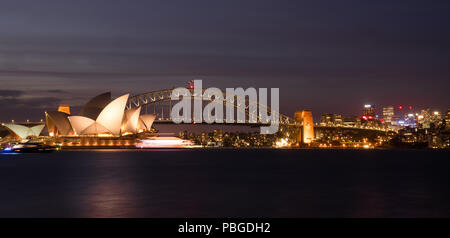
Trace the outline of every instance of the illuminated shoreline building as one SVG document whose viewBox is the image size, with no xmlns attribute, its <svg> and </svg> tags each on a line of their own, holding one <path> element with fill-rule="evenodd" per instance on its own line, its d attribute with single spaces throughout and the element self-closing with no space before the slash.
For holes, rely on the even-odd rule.
<svg viewBox="0 0 450 238">
<path fill-rule="evenodd" d="M 46 122 L 49 136 L 54 137 L 65 137 L 73 139 L 83 137 L 95 138 L 96 137 L 112 137 L 119 138 L 124 136 L 135 135 L 144 132 L 149 132 L 156 117 L 155 115 L 151 114 L 140 115 L 141 111 L 140 107 L 126 110 L 125 108 L 130 94 L 123 95 L 111 101 L 111 93 L 108 92 L 97 96 L 91 99 L 82 109 L 78 115 L 70 115 L 70 110 L 68 106 L 63 108 L 63 110 L 45 112 Z M 88 144 L 102 144 L 95 141 Z"/>
<path fill-rule="evenodd" d="M 41 133 L 45 126 L 44 124 L 40 125 L 36 125 L 31 127 L 24 125 L 8 123 L 3 124 L 10 132 L 13 136 L 21 140 L 25 140 L 31 137 L 38 137 Z"/>
<path fill-rule="evenodd" d="M 314 128 L 312 111 L 308 110 L 301 110 L 303 111 L 299 111 L 295 112 L 294 119 L 296 122 L 300 122 L 302 126 L 301 129 L 301 133 L 299 134 L 299 138 L 298 140 L 299 142 L 308 144 L 312 142 L 314 138 Z"/>
<path fill-rule="evenodd" d="M 395 114 L 394 106 L 388 106 L 383 108 L 383 114 L 384 124 L 385 122 L 388 126 L 393 125 L 394 118 Z"/>
<path fill-rule="evenodd" d="M 335 126 L 340 127 L 338 126 L 343 126 L 343 116 L 339 114 L 324 114 L 321 116 L 320 125 L 323 126 Z"/>
<path fill-rule="evenodd" d="M 365 117 L 367 119 L 373 119 L 375 116 L 375 107 L 372 106 L 374 105 L 369 104 L 365 104 L 364 106 L 363 113 L 363 117 Z"/>
</svg>

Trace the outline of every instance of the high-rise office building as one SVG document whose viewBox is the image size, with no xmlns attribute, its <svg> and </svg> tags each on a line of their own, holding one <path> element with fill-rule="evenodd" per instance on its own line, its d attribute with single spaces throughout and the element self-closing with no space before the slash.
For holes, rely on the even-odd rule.
<svg viewBox="0 0 450 238">
<path fill-rule="evenodd" d="M 343 126 L 343 116 L 339 114 L 324 114 L 321 116 L 320 125 L 323 126 Z"/>
<path fill-rule="evenodd" d="M 409 114 L 405 114 L 404 121 L 404 122 L 403 126 L 412 127 L 412 128 L 416 127 L 416 117 L 414 113 L 407 113 Z"/>
<path fill-rule="evenodd" d="M 387 106 L 389 107 L 384 107 L 383 110 L 383 114 L 384 122 L 388 124 L 392 124 L 390 125 L 394 124 L 392 123 L 395 115 L 394 106 Z"/>
<path fill-rule="evenodd" d="M 430 126 L 432 120 L 431 116 L 430 109 L 423 109 L 417 117 L 417 122 L 421 128 L 427 129 L 431 127 Z"/>
<path fill-rule="evenodd" d="M 431 122 L 435 125 L 433 126 L 438 126 L 442 125 L 442 118 L 443 120 L 442 113 L 439 111 L 433 111 L 433 113 L 431 115 Z"/>
<path fill-rule="evenodd" d="M 363 116 L 367 117 L 369 119 L 373 119 L 375 116 L 375 107 L 373 105 L 367 104 L 365 106 L 364 104 L 363 115 Z"/>
<path fill-rule="evenodd" d="M 361 125 L 361 118 L 357 116 L 345 116 L 343 120 L 343 126 L 348 127 L 360 127 Z"/>
</svg>

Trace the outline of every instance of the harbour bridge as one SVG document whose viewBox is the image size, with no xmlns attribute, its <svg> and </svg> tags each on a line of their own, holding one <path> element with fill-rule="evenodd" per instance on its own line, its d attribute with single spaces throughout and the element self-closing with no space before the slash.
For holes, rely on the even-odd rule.
<svg viewBox="0 0 450 238">
<path fill-rule="evenodd" d="M 165 89 L 145 93 L 133 96 L 128 99 L 127 105 L 127 109 L 141 107 L 141 111 L 144 113 L 151 113 L 156 115 L 155 124 L 172 124 L 171 112 L 172 106 L 176 101 L 172 97 L 172 93 L 174 89 Z M 222 101 L 225 111 L 227 107 L 232 107 L 235 109 L 243 109 L 245 113 L 245 121 L 235 121 L 232 123 L 226 123 L 226 125 L 243 125 L 253 127 L 270 125 L 270 121 L 263 121 L 259 115 L 258 110 L 266 110 L 266 112 L 271 112 L 271 108 L 254 101 L 250 101 L 247 97 L 236 102 L 227 100 L 226 94 L 223 92 Z M 278 135 L 291 140 L 295 141 L 299 136 L 303 134 L 305 130 L 303 123 L 283 114 L 279 113 L 279 128 Z M 332 127 L 325 127 L 317 125 L 313 125 L 314 129 L 322 133 L 345 133 L 372 134 L 377 135 L 381 133 L 385 133 L 385 131 L 366 128 Z M 205 95 L 206 90 L 202 89 L 201 94 L 199 92 L 196 94 L 193 89 L 189 89 L 192 104 L 193 99 L 200 99 L 206 103 L 214 101 L 210 95 Z M 248 119 L 252 117 L 257 118 L 256 122 Z M 226 122 L 225 117 L 223 122 Z"/>
<path fill-rule="evenodd" d="M 173 103 L 172 94 L 174 88 L 170 89 L 166 89 L 148 92 L 130 97 L 127 103 L 127 109 L 133 109 L 131 108 L 141 107 L 144 113 L 152 113 L 156 115 L 155 123 L 164 124 L 168 124 L 173 123 L 171 116 L 171 111 Z M 226 123 L 226 124 L 258 126 L 259 125 L 266 125 L 270 124 L 270 121 L 264 121 L 258 112 L 259 109 L 267 110 L 265 111 L 271 113 L 271 108 L 254 101 L 250 101 L 247 97 L 241 101 L 245 103 L 242 103 L 238 100 L 227 101 L 226 93 L 223 93 L 222 101 L 224 108 L 231 107 L 237 110 L 244 110 L 245 114 L 245 121 L 236 121 L 233 123 Z M 210 102 L 214 101 L 208 93 L 204 88 L 201 94 L 196 94 L 193 89 L 189 89 L 192 101 L 195 99 L 200 99 L 206 102 Z M 299 125 L 293 118 L 287 116 L 279 113 L 279 121 L 280 125 L 289 126 Z M 251 120 L 248 118 L 256 118 L 256 122 Z M 223 122 L 226 122 L 225 117 Z"/>
<path fill-rule="evenodd" d="M 172 99 L 172 92 L 174 88 L 170 89 L 158 90 L 132 96 L 128 99 L 126 108 L 129 109 L 138 107 L 142 107 L 142 112 L 155 114 L 156 118 L 154 123 L 161 124 L 169 124 L 173 123 L 171 116 L 171 112 L 172 106 L 175 100 Z M 271 110 L 267 105 L 261 105 L 257 102 L 251 101 L 247 98 L 242 101 L 246 102 L 242 104 L 232 102 L 232 104 L 226 100 L 226 93 L 223 93 L 223 105 L 226 107 L 243 108 L 245 112 L 246 116 L 245 122 L 238 122 L 228 124 L 230 125 L 248 125 L 252 126 L 265 125 L 270 124 L 261 120 L 260 116 L 256 110 L 250 111 L 250 104 L 256 105 L 257 109 L 261 108 L 266 109 L 269 113 Z M 333 130 L 337 128 L 340 128 L 348 130 L 363 131 L 385 131 L 384 129 L 378 128 L 363 128 L 339 126 L 326 126 L 314 125 L 314 128 L 328 130 Z M 303 124 L 294 120 L 294 118 L 279 113 L 279 120 L 280 126 L 300 126 Z M 200 99 L 206 102 L 210 102 L 215 99 L 210 99 L 209 95 L 204 95 L 206 90 L 202 88 L 202 95 L 196 95 L 193 89 L 188 89 L 191 93 L 191 99 Z M 247 119 L 253 116 L 258 119 L 255 124 Z"/>
</svg>

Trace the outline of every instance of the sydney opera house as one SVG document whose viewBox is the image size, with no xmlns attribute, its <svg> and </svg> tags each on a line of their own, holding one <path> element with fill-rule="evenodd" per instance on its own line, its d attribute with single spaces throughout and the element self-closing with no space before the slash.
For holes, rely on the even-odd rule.
<svg viewBox="0 0 450 238">
<path fill-rule="evenodd" d="M 67 146 L 112 146 L 125 146 L 134 144 L 133 137 L 141 133 L 151 132 L 151 128 L 156 116 L 153 114 L 147 114 L 141 115 L 141 107 L 126 110 L 126 104 L 128 100 L 129 94 L 124 95 L 112 100 L 110 91 L 95 97 L 85 104 L 78 115 L 71 115 L 69 107 L 61 107 L 56 111 L 51 111 L 45 112 L 45 118 L 49 136 L 53 138 L 53 142 Z"/>
<path fill-rule="evenodd" d="M 108 92 L 97 96 L 91 99 L 82 109 L 78 115 L 71 115 L 62 110 L 45 112 L 46 124 L 50 136 L 90 136 L 117 137 L 140 133 L 150 130 L 156 115 L 151 114 L 141 115 L 141 107 L 125 110 L 126 104 L 128 100 L 129 94 L 123 95 L 111 101 L 111 93 Z"/>
</svg>

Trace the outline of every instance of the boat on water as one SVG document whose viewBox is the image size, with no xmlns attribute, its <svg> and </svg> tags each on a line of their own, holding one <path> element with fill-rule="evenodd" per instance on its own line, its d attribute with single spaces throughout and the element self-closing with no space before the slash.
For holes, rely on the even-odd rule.
<svg viewBox="0 0 450 238">
<path fill-rule="evenodd" d="M 53 146 L 49 146 L 42 143 L 27 142 L 23 143 L 20 143 L 4 147 L 3 149 L 3 153 L 43 153 L 52 152 L 58 150 L 58 147 Z"/>
<path fill-rule="evenodd" d="M 177 137 L 149 137 L 151 138 L 142 139 L 136 143 L 136 147 L 139 148 L 191 148 L 195 146 L 193 142 L 189 140 L 184 140 Z"/>
</svg>

